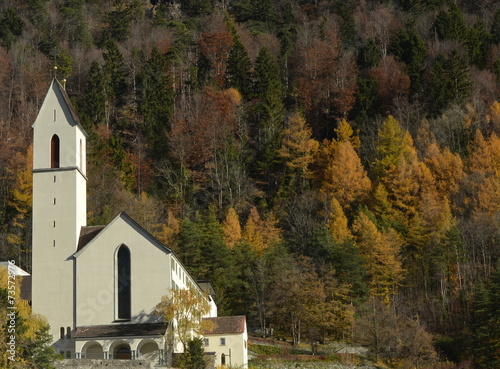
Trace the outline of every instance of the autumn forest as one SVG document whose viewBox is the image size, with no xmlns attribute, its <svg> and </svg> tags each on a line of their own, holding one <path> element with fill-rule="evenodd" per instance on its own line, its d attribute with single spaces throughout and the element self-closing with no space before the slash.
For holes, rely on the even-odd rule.
<svg viewBox="0 0 500 369">
<path fill-rule="evenodd" d="M 292 343 L 338 340 L 368 344 L 374 359 L 393 367 L 492 368 L 500 366 L 500 102 L 500 2 L 493 0 L 463 1 L 435 0 L 3 0 L 0 9 L 0 260 L 13 259 L 30 272 L 32 126 L 49 85 L 54 76 L 64 85 L 88 134 L 88 225 L 106 224 L 122 209 L 177 254 L 196 279 L 209 279 L 216 288 L 219 314 L 246 314 L 251 331 L 288 338 Z"/>
</svg>

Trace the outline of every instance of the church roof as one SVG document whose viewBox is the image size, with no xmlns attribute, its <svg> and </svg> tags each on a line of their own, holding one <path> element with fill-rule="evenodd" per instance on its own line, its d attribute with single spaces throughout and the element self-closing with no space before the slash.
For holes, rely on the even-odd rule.
<svg viewBox="0 0 500 369">
<path fill-rule="evenodd" d="M 217 334 L 238 333 L 242 333 L 245 331 L 246 321 L 246 316 L 227 316 L 223 317 L 219 317 L 205 318 L 203 320 L 213 322 L 213 328 L 205 332 L 205 334 Z"/>
<path fill-rule="evenodd" d="M 100 234 L 106 232 L 112 225 L 115 222 L 119 219 L 123 220 L 131 226 L 141 233 L 158 247 L 165 251 L 170 253 L 172 251 L 153 236 L 127 214 L 122 211 L 106 226 L 89 226 L 81 227 L 80 235 L 76 252 L 72 255 L 75 257 L 77 256 L 91 244 L 93 240 L 97 238 Z"/>
<path fill-rule="evenodd" d="M 106 226 L 85 226 L 81 228 L 80 236 L 77 248 L 77 251 L 81 250 L 100 233 L 105 227 Z"/>
<path fill-rule="evenodd" d="M 99 338 L 108 337 L 140 336 L 152 336 L 163 335 L 166 333 L 167 323 L 142 323 L 138 324 L 119 324 L 107 325 L 85 326 L 77 327 L 74 336 L 77 339 Z"/>
<path fill-rule="evenodd" d="M 81 124 L 78 116 L 65 89 L 59 82 L 55 77 L 50 85 L 49 92 L 51 89 L 55 91 L 57 96 L 60 96 L 67 107 L 73 121 L 76 125 L 86 137 L 90 137 Z M 33 128 L 38 120 L 38 116 L 33 125 Z M 45 98 L 47 100 L 48 93 Z M 43 106 L 45 102 L 45 99 L 42 105 Z"/>
<path fill-rule="evenodd" d="M 52 83 L 54 87 L 58 89 L 64 100 L 64 101 L 68 107 L 69 110 L 72 118 L 87 138 L 89 136 L 88 135 L 81 124 L 78 116 L 65 89 L 59 82 L 55 77 Z"/>
</svg>

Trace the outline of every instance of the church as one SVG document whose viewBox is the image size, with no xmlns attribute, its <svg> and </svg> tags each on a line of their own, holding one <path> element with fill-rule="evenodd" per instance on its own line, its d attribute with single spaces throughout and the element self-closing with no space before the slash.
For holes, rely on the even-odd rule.
<svg viewBox="0 0 500 369">
<path fill-rule="evenodd" d="M 33 126 L 33 165 L 32 302 L 33 312 L 45 316 L 50 326 L 54 348 L 66 358 L 77 359 L 135 359 L 154 357 L 157 362 L 165 365 L 168 357 L 183 350 L 179 341 L 166 339 L 168 331 L 172 332 L 172 322 L 163 322 L 154 312 L 156 305 L 173 289 L 193 288 L 203 290 L 171 250 L 156 239 L 124 212 L 120 213 L 107 225 L 87 226 L 86 191 L 86 141 L 88 136 L 82 126 L 63 86 L 55 78 L 51 84 Z M 228 365 L 227 357 L 234 366 L 247 367 L 247 330 L 245 317 L 217 317 L 217 307 L 210 297 L 211 310 L 207 318 L 213 322 L 214 329 L 203 336 L 205 344 L 215 359 L 214 365 Z"/>
</svg>

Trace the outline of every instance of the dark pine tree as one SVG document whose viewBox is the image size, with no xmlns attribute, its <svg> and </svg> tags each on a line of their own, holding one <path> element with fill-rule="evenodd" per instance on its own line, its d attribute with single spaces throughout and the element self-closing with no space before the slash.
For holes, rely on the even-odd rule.
<svg viewBox="0 0 500 369">
<path fill-rule="evenodd" d="M 434 24 L 434 29 L 439 39 L 444 40 L 451 40 L 466 41 L 467 37 L 467 27 L 463 13 L 459 6 L 455 4 L 456 5 L 452 5 L 449 11 L 441 10 L 437 15 Z"/>
<path fill-rule="evenodd" d="M 436 114 L 452 104 L 460 104 L 464 102 L 466 98 L 470 96 L 471 90 L 471 85 L 469 73 L 469 68 L 467 63 L 457 50 L 453 50 L 447 58 L 440 54 L 436 59 L 432 67 L 429 89 L 429 106 L 432 112 Z"/>
<path fill-rule="evenodd" d="M 357 62 L 360 68 L 365 69 L 369 69 L 378 66 L 379 63 L 382 57 L 382 54 L 379 47 L 377 46 L 376 42 L 373 38 L 369 38 L 365 44 L 361 46 L 358 53 Z"/>
<path fill-rule="evenodd" d="M 137 99 L 138 107 L 138 112 L 142 115 L 144 124 L 143 129 L 145 137 L 149 139 L 155 152 L 159 152 L 164 145 L 165 135 L 168 129 L 171 118 L 173 106 L 173 91 L 170 78 L 167 72 L 168 66 L 166 57 L 154 48 L 149 59 L 145 64 L 138 77 Z"/>
<path fill-rule="evenodd" d="M 181 367 L 184 369 L 206 369 L 206 363 L 204 357 L 203 338 L 195 338 L 188 342 L 187 350 L 183 357 L 181 361 Z"/>
<path fill-rule="evenodd" d="M 475 301 L 473 309 L 472 336 L 472 351 L 475 367 L 481 369 L 497 368 L 500 367 L 500 263 L 496 271 L 492 274 L 489 281 L 484 285 L 479 287 L 475 297 Z"/>
<path fill-rule="evenodd" d="M 485 29 L 485 24 L 481 21 L 477 21 L 471 28 L 468 33 L 467 41 L 466 42 L 469 58 L 471 63 L 482 69 L 486 66 L 487 59 L 490 48 L 491 36 Z"/>
<path fill-rule="evenodd" d="M 105 121 L 106 106 L 105 103 L 105 83 L 101 69 L 97 61 L 93 61 L 90 67 L 85 88 L 84 99 L 82 103 L 83 109 L 87 119 L 88 124 L 85 128 L 87 129 L 97 125 Z"/>
<path fill-rule="evenodd" d="M 127 73 L 125 67 L 125 60 L 116 43 L 112 41 L 108 41 L 106 45 L 106 49 L 103 53 L 104 64 L 103 69 L 103 73 L 105 84 L 105 93 L 109 102 L 119 105 L 124 105 L 128 89 L 127 80 L 126 82 Z"/>
<path fill-rule="evenodd" d="M 226 79 L 227 87 L 234 87 L 239 91 L 244 99 L 249 99 L 252 87 L 252 76 L 251 72 L 252 64 L 245 48 L 237 36 L 234 39 L 234 44 L 229 53 L 227 66 Z"/>
<path fill-rule="evenodd" d="M 421 82 L 422 74 L 423 62 L 427 52 L 427 48 L 423 39 L 413 28 L 409 29 L 400 29 L 392 39 L 388 49 L 394 56 L 396 60 L 405 63 L 411 83 L 410 88 L 410 95 L 413 96 L 418 93 L 421 87 L 422 81 Z"/>
<path fill-rule="evenodd" d="M 15 42 L 16 38 L 22 35 L 24 27 L 24 24 L 20 16 L 19 16 L 14 8 L 9 6 L 6 10 L 4 14 L 0 14 L 0 45 L 8 49 L 9 49 L 14 42 Z"/>
<path fill-rule="evenodd" d="M 256 152 L 256 158 L 254 170 L 256 175 L 267 183 L 269 187 L 266 189 L 272 191 L 277 189 L 279 169 L 279 165 L 278 150 L 280 146 L 281 138 L 285 116 L 285 109 L 283 101 L 283 86 L 280 79 L 279 71 L 274 59 L 268 49 L 264 47 L 260 51 L 256 60 L 255 67 L 255 76 L 254 93 L 257 100 L 254 111 L 254 145 Z"/>
<path fill-rule="evenodd" d="M 495 13 L 493 21 L 490 32 L 492 39 L 491 41 L 496 44 L 500 44 L 500 9 L 498 9 Z"/>
</svg>

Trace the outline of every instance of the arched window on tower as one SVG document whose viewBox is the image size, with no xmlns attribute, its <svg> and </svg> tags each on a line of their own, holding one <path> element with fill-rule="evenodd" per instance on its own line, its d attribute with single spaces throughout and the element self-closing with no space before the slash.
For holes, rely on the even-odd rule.
<svg viewBox="0 0 500 369">
<path fill-rule="evenodd" d="M 51 163 L 51 168 L 59 168 L 60 166 L 60 141 L 58 136 L 57 135 L 53 135 L 51 139 L 51 144 L 50 149 L 51 153 L 50 157 Z"/>
<path fill-rule="evenodd" d="M 117 291 L 117 319 L 131 319 L 131 262 L 130 251 L 126 246 L 122 245 L 119 249 L 117 255 L 117 281 L 116 285 Z"/>
</svg>

